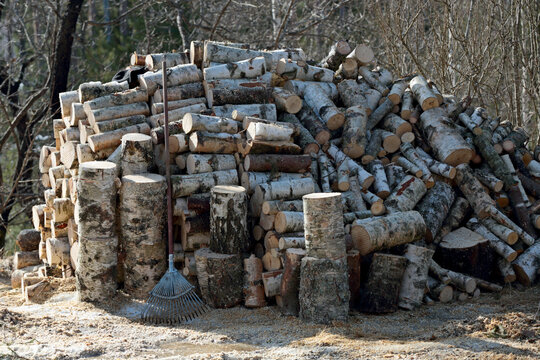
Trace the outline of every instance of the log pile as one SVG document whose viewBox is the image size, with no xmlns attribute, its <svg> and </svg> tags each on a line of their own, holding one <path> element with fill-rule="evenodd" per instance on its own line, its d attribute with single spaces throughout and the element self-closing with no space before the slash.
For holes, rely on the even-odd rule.
<svg viewBox="0 0 540 360">
<path fill-rule="evenodd" d="M 39 167 L 44 187 L 44 203 L 33 207 L 34 230 L 20 235 L 20 251 L 15 258 L 14 286 L 20 285 L 22 277 L 47 272 L 69 276 L 75 273 L 80 291 L 91 286 L 89 293 L 112 296 L 117 285 L 135 297 L 143 297 L 164 272 L 163 196 L 164 152 L 170 152 L 174 206 L 175 263 L 212 307 L 228 307 L 242 304 L 251 308 L 276 303 L 284 314 L 322 322 L 347 319 L 347 307 L 369 312 L 391 312 L 399 308 L 412 309 L 421 304 L 477 296 L 480 291 L 499 291 L 503 285 L 517 281 L 528 287 L 536 281 L 540 264 L 540 252 L 536 233 L 540 223 L 540 151 L 530 152 L 527 148 L 528 134 L 479 107 L 471 107 L 471 99 L 442 94 L 435 84 L 421 75 L 396 76 L 378 64 L 369 46 L 338 41 L 325 59 L 315 66 L 301 49 L 259 50 L 244 44 L 193 41 L 187 54 L 133 55 L 132 64 L 146 67 L 136 83 L 82 83 L 77 90 L 60 94 L 62 118 L 53 121 L 54 144 L 41 148 Z M 168 59 L 169 148 L 165 149 L 161 58 Z M 87 165 L 108 173 L 92 188 L 82 175 Z M 106 247 L 104 258 L 89 265 L 87 260 L 98 243 Z M 97 209 L 87 196 L 100 187 L 99 201 L 108 206 Z M 101 280 L 88 286 L 83 279 L 98 275 Z M 99 301 L 104 299 L 87 295 L 80 298 Z"/>
</svg>

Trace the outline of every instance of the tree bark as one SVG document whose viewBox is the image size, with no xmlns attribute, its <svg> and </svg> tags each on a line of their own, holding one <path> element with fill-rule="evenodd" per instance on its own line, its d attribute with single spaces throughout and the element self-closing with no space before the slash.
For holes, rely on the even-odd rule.
<svg viewBox="0 0 540 360">
<path fill-rule="evenodd" d="M 188 65 L 178 65 L 167 69 L 167 85 L 172 87 L 189 83 L 200 82 L 202 79 L 202 73 L 193 63 Z M 141 88 L 146 90 L 149 96 L 151 96 L 155 93 L 159 86 L 162 86 L 162 70 L 155 72 L 147 72 L 139 76 L 139 81 Z"/>
<path fill-rule="evenodd" d="M 425 79 L 421 76 L 417 76 L 411 80 L 409 85 L 413 94 L 417 101 L 421 106 L 423 111 L 426 111 L 430 109 L 435 108 L 439 106 L 439 102 L 436 96 L 431 90 L 428 85 Z"/>
<path fill-rule="evenodd" d="M 289 59 L 282 59 L 277 62 L 275 72 L 285 80 L 299 80 L 304 81 L 327 82 L 332 82 L 334 75 L 334 71 L 324 68 L 309 65 L 303 60 L 293 61 Z"/>
<path fill-rule="evenodd" d="M 304 154 L 316 154 L 321 149 L 318 143 L 312 135 L 302 124 L 296 116 L 292 114 L 283 114 L 279 117 L 279 121 L 291 124 L 296 126 L 299 130 L 299 134 L 297 138 L 297 142 L 300 147 L 304 150 Z"/>
<path fill-rule="evenodd" d="M 300 212 L 286 211 L 279 211 L 275 216 L 275 224 L 274 226 L 277 232 L 282 233 L 286 233 L 302 231 L 304 228 L 304 213 Z"/>
<path fill-rule="evenodd" d="M 495 203 L 484 190 L 484 189 L 473 173 L 471 168 L 466 164 L 461 164 L 456 167 L 457 172 L 456 181 L 459 187 L 471 205 L 477 216 L 481 219 L 485 218 L 489 216 L 489 208 L 495 205 Z"/>
<path fill-rule="evenodd" d="M 89 113 L 93 110 L 114 107 L 131 104 L 138 103 L 146 103 L 148 100 L 148 95 L 145 90 L 135 89 L 129 89 L 117 93 L 106 95 L 87 101 L 83 104 L 83 108 L 86 113 Z"/>
<path fill-rule="evenodd" d="M 339 128 L 344 124 L 345 118 L 344 114 L 339 111 L 339 110 L 320 86 L 315 84 L 306 88 L 304 92 L 304 100 L 322 120 L 330 130 L 335 130 Z"/>
<path fill-rule="evenodd" d="M 538 260 L 540 257 L 540 242 L 536 242 L 535 244 L 531 246 L 515 260 L 512 264 L 514 270 L 516 274 L 518 281 L 522 284 L 526 286 L 531 286 L 534 282 L 538 275 L 539 262 Z"/>
</svg>

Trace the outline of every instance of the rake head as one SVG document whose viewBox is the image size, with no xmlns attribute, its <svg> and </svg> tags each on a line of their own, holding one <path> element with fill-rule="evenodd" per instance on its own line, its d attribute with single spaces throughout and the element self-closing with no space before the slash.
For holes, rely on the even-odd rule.
<svg viewBox="0 0 540 360">
<path fill-rule="evenodd" d="M 194 291 L 194 287 L 173 267 L 169 269 L 152 291 L 141 316 L 143 320 L 150 322 L 164 324 L 173 324 L 188 321 L 195 318 L 208 311 L 208 308 L 197 295 Z"/>
</svg>

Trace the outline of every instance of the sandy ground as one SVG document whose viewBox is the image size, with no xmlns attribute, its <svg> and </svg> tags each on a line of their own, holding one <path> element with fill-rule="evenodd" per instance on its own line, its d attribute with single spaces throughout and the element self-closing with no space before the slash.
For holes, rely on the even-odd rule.
<svg viewBox="0 0 540 360">
<path fill-rule="evenodd" d="M 56 294 L 44 304 L 24 304 L 18 291 L 10 289 L 7 277 L 0 277 L 0 359 L 281 359 L 285 358 L 296 359 L 464 359 L 540 359 L 540 286 L 520 291 L 508 288 L 501 294 L 483 294 L 479 298 L 460 303 L 426 305 L 413 312 L 399 311 L 391 315 L 380 316 L 352 313 L 349 323 L 338 323 L 328 326 L 305 323 L 296 318 L 281 316 L 276 306 L 253 310 L 240 307 L 226 310 L 214 310 L 189 323 L 175 326 L 158 326 L 145 324 L 138 320 L 141 303 L 135 302 L 121 294 L 109 306 L 101 307 L 76 302 L 73 290 Z"/>
</svg>

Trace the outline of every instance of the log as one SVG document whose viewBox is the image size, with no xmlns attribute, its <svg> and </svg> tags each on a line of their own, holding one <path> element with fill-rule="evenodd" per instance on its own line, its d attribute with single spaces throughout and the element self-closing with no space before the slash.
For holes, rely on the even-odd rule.
<svg viewBox="0 0 540 360">
<path fill-rule="evenodd" d="M 155 145 L 162 144 L 164 143 L 164 137 L 165 131 L 164 126 L 160 126 L 152 129 L 150 134 Z M 169 134 L 169 140 L 171 136 L 180 134 L 186 136 L 183 129 L 183 125 L 182 120 L 177 120 L 169 123 L 169 128 L 168 126 Z"/>
<path fill-rule="evenodd" d="M 273 200 L 278 200 L 287 199 L 291 200 L 300 198 L 304 195 L 315 192 L 315 184 L 311 178 L 305 178 L 301 179 L 297 179 L 288 181 L 278 181 L 269 183 L 259 184 L 256 188 L 251 200 L 252 215 L 259 216 L 264 201 Z"/>
<path fill-rule="evenodd" d="M 458 117 L 459 121 L 470 131 L 475 135 L 480 135 L 484 132 L 483 131 L 479 124 L 475 122 L 465 113 L 461 113 Z"/>
<path fill-rule="evenodd" d="M 193 101 L 193 99 L 200 99 L 205 97 L 205 93 L 203 85 L 201 82 L 194 82 L 168 88 L 167 91 L 167 98 L 169 102 L 169 105 L 171 105 L 178 101 L 184 100 L 189 101 Z M 155 91 L 153 98 L 153 102 L 163 104 L 164 99 L 162 91 Z"/>
<path fill-rule="evenodd" d="M 406 119 L 404 120 L 409 120 L 412 112 L 414 111 L 413 100 L 414 100 L 412 92 L 408 87 L 404 92 L 403 94 L 400 114 L 401 118 Z"/>
<path fill-rule="evenodd" d="M 280 289 L 283 270 L 271 270 L 273 271 L 266 272 L 262 274 L 262 279 L 264 288 L 265 296 L 269 298 L 276 296 L 280 296 Z"/>
<path fill-rule="evenodd" d="M 364 81 L 366 81 L 371 87 L 379 92 L 384 96 L 385 96 L 389 93 L 389 89 L 382 83 L 379 80 L 375 73 L 370 70 L 367 66 L 360 66 L 358 69 L 359 75 L 361 75 Z"/>
<path fill-rule="evenodd" d="M 339 111 L 339 110 L 321 87 L 315 84 L 306 88 L 304 92 L 304 99 L 306 103 L 322 120 L 329 130 L 335 130 L 339 128 L 344 124 L 345 118 L 344 114 Z"/>
<path fill-rule="evenodd" d="M 437 249 L 434 258 L 442 267 L 458 272 L 485 279 L 491 278 L 494 267 L 494 257 L 488 241 L 482 236 L 464 227 L 461 227 L 444 236 Z"/>
<path fill-rule="evenodd" d="M 168 114 L 170 122 L 181 120 L 186 114 L 191 113 L 199 113 L 207 110 L 206 103 L 195 103 L 197 104 L 190 105 L 168 111 L 170 112 Z M 165 125 L 164 124 L 164 113 L 161 113 L 150 116 L 147 121 L 153 128 Z"/>
<path fill-rule="evenodd" d="M 128 82 L 126 81 L 120 83 L 115 81 L 103 84 L 100 82 L 90 82 L 81 84 L 78 89 L 79 102 L 83 104 L 88 101 L 107 95 L 123 91 L 128 90 L 129 86 Z"/>
<path fill-rule="evenodd" d="M 450 302 L 453 298 L 453 288 L 449 285 L 440 283 L 436 280 L 430 277 L 428 277 L 427 285 L 429 290 L 429 294 L 435 299 L 441 302 L 441 303 L 445 303 Z"/>
<path fill-rule="evenodd" d="M 398 212 L 385 216 L 355 221 L 352 226 L 351 231 L 352 239 L 355 249 L 359 250 L 362 256 L 366 255 L 374 251 L 419 240 L 424 237 L 426 230 L 426 225 L 421 215 L 415 211 L 408 211 L 404 212 Z"/>
<path fill-rule="evenodd" d="M 116 164 L 105 161 L 93 161 L 84 163 L 79 166 L 79 180 L 77 184 L 77 208 L 75 212 L 75 220 L 78 225 L 80 247 L 76 275 L 77 299 L 81 301 L 101 302 L 109 299 L 115 294 L 117 286 L 116 279 L 117 256 L 118 240 L 116 236 L 116 187 L 115 183 L 116 175 Z"/>
<path fill-rule="evenodd" d="M 461 136 L 450 119 L 446 117 L 444 110 L 439 108 L 435 108 L 427 111 L 424 111 L 420 117 L 420 125 L 424 133 L 429 144 L 434 151 L 436 158 L 442 162 L 454 166 L 469 162 L 473 156 L 473 151 L 467 142 Z"/>
<path fill-rule="evenodd" d="M 42 264 L 40 259 L 38 250 L 34 250 L 32 251 L 25 251 L 15 252 L 13 259 L 13 265 L 14 269 L 20 269 L 35 265 Z"/>
<path fill-rule="evenodd" d="M 238 145 L 241 138 L 238 134 L 215 133 L 211 133 L 203 131 L 196 131 L 191 134 L 189 138 L 189 147 L 191 152 L 204 153 L 215 153 L 230 154 L 235 153 L 238 149 Z"/>
<path fill-rule="evenodd" d="M 366 131 L 367 121 L 367 114 L 363 107 L 357 106 L 349 107 L 345 113 L 346 118 L 342 138 L 343 145 L 342 143 L 343 152 L 353 159 L 360 157 L 364 154 L 367 143 Z"/>
<path fill-rule="evenodd" d="M 86 112 L 88 120 L 91 126 L 95 126 L 99 122 L 115 119 L 138 115 L 142 115 L 146 116 L 150 115 L 150 111 L 147 103 L 143 102 L 138 102 L 129 104 L 96 109 L 90 109 Z"/>
<path fill-rule="evenodd" d="M 259 224 L 265 231 L 269 231 L 274 229 L 274 224 L 276 215 L 272 214 L 267 214 L 261 213 L 260 216 L 259 220 Z"/>
<path fill-rule="evenodd" d="M 43 280 L 35 284 L 28 286 L 24 289 L 24 298 L 26 302 L 41 302 L 47 299 L 47 293 L 51 291 L 52 287 L 48 280 Z"/>
<path fill-rule="evenodd" d="M 386 212 L 386 208 L 382 199 L 376 195 L 366 190 L 362 190 L 361 195 L 364 201 L 370 204 L 370 210 L 372 214 L 376 216 L 384 214 Z"/>
<path fill-rule="evenodd" d="M 301 260 L 306 254 L 305 250 L 301 249 L 291 249 L 293 248 L 285 250 L 284 261 L 284 268 L 280 285 L 280 295 L 282 299 L 282 303 L 280 307 L 281 311 L 284 315 L 294 316 L 298 316 L 299 312 L 299 292 L 300 280 Z"/>
<path fill-rule="evenodd" d="M 274 226 L 277 232 L 282 233 L 294 232 L 301 231 L 304 227 L 304 213 L 299 212 L 287 211 L 280 211 L 275 215 L 275 219 Z"/>
<path fill-rule="evenodd" d="M 277 62 L 275 70 L 276 74 L 286 80 L 300 80 L 304 81 L 327 82 L 332 82 L 334 75 L 334 71 L 324 68 L 309 65 L 303 60 L 293 61 L 289 59 L 282 59 Z"/>
<path fill-rule="evenodd" d="M 490 216 L 494 219 L 500 224 L 505 226 L 511 229 L 517 233 L 520 238 L 525 244 L 530 246 L 535 243 L 535 239 L 530 235 L 523 229 L 517 225 L 510 219 L 496 208 L 492 207 L 489 211 Z"/>
<path fill-rule="evenodd" d="M 371 264 L 369 268 L 369 276 L 362 295 L 360 305 L 360 309 L 365 312 L 374 313 L 388 313 L 396 311 L 398 307 L 399 294 L 402 280 L 408 261 L 405 257 L 388 254 L 378 253 L 374 253 Z"/>
<path fill-rule="evenodd" d="M 262 261 L 252 254 L 249 258 L 243 260 L 245 273 L 244 278 L 244 306 L 248 308 L 258 308 L 266 306 L 264 291 L 264 288 L 262 284 Z"/>
<path fill-rule="evenodd" d="M 538 271 L 539 265 L 538 259 L 540 258 L 540 242 L 536 242 L 535 244 L 531 246 L 520 255 L 512 264 L 514 270 L 518 281 L 522 284 L 526 286 L 531 286 L 534 282 L 538 275 Z"/>
<path fill-rule="evenodd" d="M 317 142 L 318 144 L 323 145 L 329 141 L 330 137 L 330 131 L 327 127 L 322 121 L 308 105 L 304 103 L 301 110 L 297 114 L 299 120 L 303 126 L 304 126 Z"/>
<path fill-rule="evenodd" d="M 412 131 L 412 127 L 410 123 L 404 120 L 396 114 L 391 113 L 384 117 L 383 126 L 386 130 L 395 134 L 400 137 L 404 134 Z"/>
<path fill-rule="evenodd" d="M 289 201 L 279 200 L 271 200 L 263 202 L 262 207 L 262 213 L 269 215 L 276 215 L 279 211 L 303 212 L 303 204 L 302 200 L 293 200 Z"/>
<path fill-rule="evenodd" d="M 186 169 L 188 174 L 196 174 L 217 171 L 227 170 L 231 170 L 236 169 L 236 163 L 235 159 L 233 155 L 207 154 L 188 154 L 186 161 Z"/>
<path fill-rule="evenodd" d="M 429 268 L 430 272 L 444 284 L 450 283 L 460 290 L 470 294 L 474 292 L 477 284 L 475 279 L 469 276 L 456 272 L 443 268 L 439 264 L 432 260 Z"/>
<path fill-rule="evenodd" d="M 278 254 L 277 249 L 267 249 L 266 253 L 263 255 L 262 260 L 264 269 L 268 271 L 276 271 L 280 269 L 281 269 L 281 259 L 279 256 L 279 252 Z"/>
<path fill-rule="evenodd" d="M 49 146 L 42 146 L 41 151 L 40 149 L 39 165 L 39 169 L 40 173 L 45 174 L 43 173 L 48 173 L 49 168 L 52 167 L 50 155 L 57 150 L 53 147 Z"/>
<path fill-rule="evenodd" d="M 30 266 L 20 269 L 15 269 L 11 274 L 11 279 L 10 277 L 11 284 L 12 289 L 17 289 L 21 287 L 22 280 L 26 274 L 27 277 L 28 276 L 36 276 L 38 270 L 41 266 L 41 263 L 40 265 L 36 265 Z"/>
<path fill-rule="evenodd" d="M 306 246 L 307 256 L 319 258 L 337 259 L 344 257 L 346 253 L 345 240 L 343 229 L 343 212 L 341 196 L 339 193 L 314 193 L 303 196 L 305 245 Z M 276 230 L 279 230 L 276 225 Z"/>
<path fill-rule="evenodd" d="M 47 263 L 51 266 L 57 265 L 61 266 L 70 265 L 70 246 L 69 241 L 67 237 L 62 237 L 60 238 L 51 238 L 47 239 L 46 243 Z"/>
<path fill-rule="evenodd" d="M 159 175 L 146 173 L 126 175 L 122 177 L 122 186 L 120 190 L 119 205 L 119 211 L 122 245 L 125 255 L 124 263 L 125 271 L 124 291 L 136 298 L 145 298 L 158 282 L 166 269 L 165 244 L 163 240 L 165 217 L 165 205 L 166 183 L 165 178 Z"/>
<path fill-rule="evenodd" d="M 536 231 L 534 227 L 531 222 L 530 214 L 524 202 L 521 193 L 517 184 L 510 187 L 507 192 L 517 223 L 522 230 L 530 236 L 526 240 L 532 244 L 534 241 L 529 239 L 536 238 Z"/>
<path fill-rule="evenodd" d="M 132 133 L 134 134 L 127 134 L 122 136 L 121 141 L 121 170 L 123 176 L 139 174 L 150 172 L 153 167 L 153 159 L 154 155 L 152 139 L 150 136 L 142 134 Z"/>
<path fill-rule="evenodd" d="M 515 179 L 511 175 L 508 168 L 504 164 L 503 160 L 501 158 L 494 149 L 490 140 L 490 137 L 486 134 L 482 134 L 474 138 L 474 144 L 480 151 L 480 152 L 493 171 L 496 177 L 497 177 L 503 181 L 506 189 L 516 183 Z"/>
<path fill-rule="evenodd" d="M 198 82 L 202 80 L 202 74 L 193 63 L 188 65 L 178 65 L 167 69 L 167 86 L 171 86 L 171 87 L 184 84 Z M 163 78 L 161 70 L 156 72 L 147 72 L 139 76 L 139 82 L 142 89 L 145 89 L 150 96 L 154 94 L 158 88 L 158 86 L 163 86 L 162 80 Z"/>
<path fill-rule="evenodd" d="M 302 99 L 296 94 L 288 90 L 279 87 L 275 87 L 272 91 L 272 97 L 277 109 L 281 111 L 286 112 L 290 114 L 295 114 L 301 110 L 302 104 Z"/>
<path fill-rule="evenodd" d="M 91 148 L 94 152 L 107 148 L 116 147 L 121 144 L 122 140 L 122 136 L 131 133 L 139 133 L 149 135 L 150 133 L 150 129 L 149 124 L 143 123 L 139 124 L 130 126 L 105 133 L 91 135 L 88 139 L 88 143 Z"/>
<path fill-rule="evenodd" d="M 455 179 L 459 187 L 471 205 L 476 215 L 481 219 L 485 218 L 489 216 L 489 208 L 495 205 L 495 203 L 484 190 L 482 186 L 474 174 L 471 168 L 466 164 L 456 166 L 457 174 Z"/>
<path fill-rule="evenodd" d="M 492 174 L 484 169 L 474 169 L 474 173 L 478 180 L 492 191 L 497 193 L 502 191 L 504 184 L 501 180 L 497 178 Z"/>
<path fill-rule="evenodd" d="M 243 172 L 241 180 L 241 185 L 248 190 L 248 195 L 252 195 L 255 191 L 257 185 L 273 181 L 287 181 L 305 178 L 310 176 L 310 174 L 290 173 L 274 173 L 268 172 L 264 173 L 260 172 Z"/>
<path fill-rule="evenodd" d="M 53 221 L 56 223 L 62 222 L 66 222 L 73 217 L 74 213 L 74 205 L 70 198 L 55 198 L 53 202 Z"/>
<path fill-rule="evenodd" d="M 293 131 L 289 126 L 283 126 L 278 123 L 251 122 L 246 130 L 247 139 L 255 141 L 290 141 Z"/>
<path fill-rule="evenodd" d="M 219 80 L 215 80 L 205 81 L 203 84 L 205 88 L 206 100 L 209 107 L 231 104 L 259 104 L 269 102 L 272 98 L 272 89 L 264 82 L 247 79 L 223 79 Z"/>
<path fill-rule="evenodd" d="M 504 259 L 509 262 L 511 262 L 516 259 L 518 253 L 495 235 L 491 232 L 475 218 L 471 218 L 466 225 L 470 230 L 472 230 L 488 240 L 490 246 L 493 250 L 495 252 Z"/>
<path fill-rule="evenodd" d="M 258 155 L 247 155 L 244 160 L 244 170 L 252 172 L 266 172 L 275 171 L 273 172 L 302 173 L 309 172 L 311 165 L 311 157 L 308 155 L 286 155 L 264 154 Z"/>
<path fill-rule="evenodd" d="M 172 194 L 173 198 L 188 196 L 199 193 L 209 192 L 211 188 L 217 185 L 238 185 L 238 177 L 236 169 L 226 170 L 205 173 L 188 175 L 175 175 L 171 176 L 172 188 Z"/>
<path fill-rule="evenodd" d="M 434 251 L 426 248 L 408 244 L 404 256 L 408 261 L 403 276 L 400 289 L 398 306 L 404 309 L 411 310 L 421 305 L 427 282 L 429 267 Z"/>
<path fill-rule="evenodd" d="M 36 229 L 24 229 L 19 232 L 16 239 L 16 243 L 22 251 L 33 251 L 38 249 L 39 243 L 41 239 L 41 232 Z"/>
<path fill-rule="evenodd" d="M 511 229 L 505 226 L 500 224 L 496 221 L 490 218 L 487 218 L 482 220 L 483 225 L 487 227 L 489 231 L 496 235 L 498 238 L 505 242 L 509 245 L 513 245 L 517 242 L 519 238 L 518 233 Z"/>
<path fill-rule="evenodd" d="M 182 248 L 186 251 L 195 251 L 201 248 L 205 248 L 209 246 L 210 242 L 210 232 L 190 233 L 186 233 L 182 227 L 181 238 L 181 244 Z"/>
<path fill-rule="evenodd" d="M 318 323 L 323 323 L 327 324 L 333 321 L 348 321 L 348 316 L 350 294 L 348 283 L 348 271 L 346 258 L 334 260 L 328 259 L 320 259 L 304 256 L 301 261 L 299 297 L 299 315 L 302 319 Z"/>
<path fill-rule="evenodd" d="M 137 103 L 143 103 L 148 101 L 148 95 L 145 90 L 137 89 L 130 89 L 124 91 L 99 97 L 92 100 L 88 101 L 83 104 L 83 109 L 87 114 L 92 110 L 107 108 Z"/>
<path fill-rule="evenodd" d="M 256 118 L 265 119 L 271 121 L 277 121 L 277 117 L 276 108 L 274 104 L 246 104 L 242 105 L 233 105 L 215 106 L 212 108 L 214 117 L 215 116 L 231 118 L 237 121 L 242 121 L 245 116 L 258 117 Z"/>
<path fill-rule="evenodd" d="M 320 63 L 321 67 L 330 69 L 336 71 L 341 63 L 352 50 L 348 42 L 343 40 L 340 40 L 333 44 L 328 54 Z"/>
<path fill-rule="evenodd" d="M 431 173 L 427 165 L 422 158 L 418 153 L 414 147 L 409 143 L 403 143 L 400 148 L 403 155 L 411 162 L 419 168 L 422 172 L 421 179 L 425 182 L 427 187 L 430 188 L 434 185 L 434 181 L 432 177 Z"/>
<path fill-rule="evenodd" d="M 213 133 L 223 133 L 236 134 L 239 130 L 238 122 L 231 119 L 223 118 L 198 114 L 188 113 L 183 117 L 182 122 L 182 126 L 184 131 L 188 134 L 194 131 L 205 131 Z"/>
<path fill-rule="evenodd" d="M 369 172 L 374 175 L 375 181 L 373 186 L 377 196 L 384 200 L 390 195 L 390 189 L 384 168 L 383 163 L 379 160 L 373 160 L 369 165 Z"/>
<path fill-rule="evenodd" d="M 427 189 L 423 181 L 408 174 L 395 188 L 391 195 L 385 200 L 384 205 L 389 213 L 397 213 L 412 210 L 427 192 Z"/>
<path fill-rule="evenodd" d="M 60 154 L 61 161 L 68 169 L 75 168 L 78 164 L 76 147 L 79 141 L 68 141 L 61 145 Z"/>
<path fill-rule="evenodd" d="M 395 106 L 401 103 L 401 99 L 405 91 L 408 87 L 408 85 L 407 81 L 397 81 L 393 84 L 391 89 L 387 96 L 392 102 Z"/>
<path fill-rule="evenodd" d="M 207 248 L 203 248 L 195 251 L 195 255 L 197 271 L 197 278 L 202 298 L 206 304 L 215 308 L 226 308 L 233 307 L 241 303 L 243 298 L 243 273 L 242 260 L 240 255 L 219 254 L 213 252 Z"/>
<path fill-rule="evenodd" d="M 430 109 L 435 108 L 439 106 L 439 102 L 437 98 L 433 92 L 428 85 L 427 81 L 420 75 L 415 77 L 410 81 L 409 86 L 415 98 L 422 108 L 423 111 L 426 111 Z"/>
<path fill-rule="evenodd" d="M 364 89 L 354 80 L 344 80 L 339 82 L 337 86 L 338 91 L 344 105 L 348 108 L 355 107 L 359 107 L 365 110 L 367 116 L 371 113 L 371 109 L 367 108 L 367 100 L 364 94 Z"/>
<path fill-rule="evenodd" d="M 248 59 L 203 69 L 203 75 L 205 80 L 222 79 L 229 79 L 252 78 L 263 75 L 266 71 L 266 66 L 264 57 L 256 57 Z"/>
<path fill-rule="evenodd" d="M 68 91 L 60 93 L 59 94 L 59 98 L 61 113 L 62 118 L 69 117 L 71 114 L 71 104 L 79 101 L 79 97 L 77 89 L 72 91 Z"/>
<path fill-rule="evenodd" d="M 93 127 L 94 133 L 98 134 L 116 130 L 121 128 L 143 123 L 146 121 L 146 117 L 143 115 L 134 115 L 132 116 L 125 117 L 104 121 L 95 123 Z"/>
<path fill-rule="evenodd" d="M 216 186 L 211 189 L 210 234 L 210 250 L 217 253 L 230 254 L 238 254 L 247 250 L 249 246 L 247 222 L 247 194 L 245 189 L 240 186 Z"/>
<path fill-rule="evenodd" d="M 44 216 L 44 209 L 46 208 L 46 204 L 42 204 L 38 205 L 34 205 L 32 208 L 32 223 L 33 225 L 35 230 L 41 230 L 45 227 Z"/>
<path fill-rule="evenodd" d="M 383 102 L 373 110 L 373 111 L 369 116 L 367 124 L 367 128 L 368 130 L 372 130 L 382 119 L 384 119 L 387 114 L 393 109 L 394 105 L 388 98 L 385 98 Z"/>
<path fill-rule="evenodd" d="M 145 65 L 148 70 L 153 71 L 161 70 L 163 61 L 166 61 L 168 67 L 172 67 L 177 65 L 190 64 L 189 54 L 182 52 L 178 53 L 173 53 L 151 54 L 147 55 L 145 59 Z"/>
<path fill-rule="evenodd" d="M 280 251 L 293 248 L 305 249 L 305 238 L 304 236 L 300 237 L 295 237 L 283 236 L 279 238 L 279 243 L 278 247 Z"/>
<path fill-rule="evenodd" d="M 299 133 L 297 137 L 297 142 L 300 147 L 304 150 L 304 154 L 313 154 L 318 152 L 320 148 L 319 144 L 311 134 L 302 124 L 295 115 L 291 114 L 283 114 L 279 117 L 279 121 L 293 125 L 297 128 Z"/>
<path fill-rule="evenodd" d="M 443 182 L 437 182 L 434 187 L 430 189 L 416 207 L 416 209 L 422 216 L 426 224 L 426 233 L 425 238 L 428 243 L 434 240 L 448 215 L 455 198 L 455 193 L 450 185 Z"/>
</svg>

